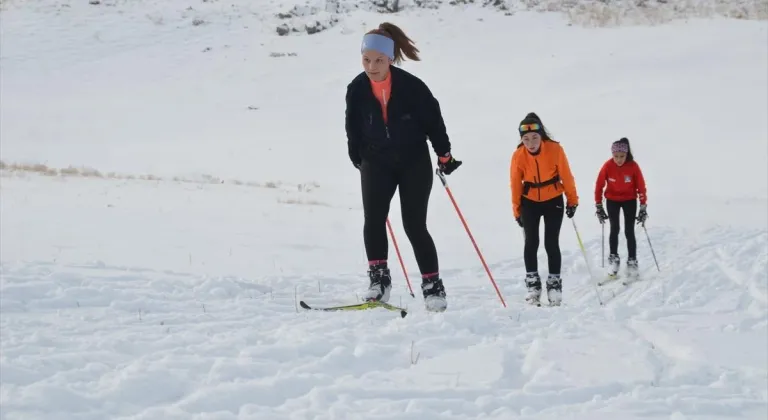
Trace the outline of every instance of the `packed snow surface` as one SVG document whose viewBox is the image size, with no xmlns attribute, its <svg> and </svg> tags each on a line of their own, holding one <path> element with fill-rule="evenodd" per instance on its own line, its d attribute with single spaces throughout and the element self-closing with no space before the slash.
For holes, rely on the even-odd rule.
<svg viewBox="0 0 768 420">
<path fill-rule="evenodd" d="M 223 1 L 194 7 L 177 0 L 130 7 L 123 3 L 10 2 L 2 7 L 1 148 L 0 416 L 3 420 L 456 419 L 763 419 L 768 415 L 768 23 L 742 20 L 680 20 L 653 27 L 583 28 L 556 14 L 518 12 L 511 16 L 474 5 L 384 15 L 358 10 L 319 34 L 277 36 L 266 4 L 232 12 Z M 367 285 L 358 174 L 347 158 L 343 125 L 345 88 L 360 69 L 359 48 L 361 35 L 385 19 L 401 25 L 421 48 L 423 61 L 403 66 L 426 81 L 441 103 L 456 157 L 465 163 L 447 182 L 508 305 L 501 303 L 442 185 L 435 181 L 429 216 L 449 300 L 446 313 L 425 312 L 413 253 L 402 230 L 397 197 L 389 214 L 416 297 L 411 297 L 392 246 L 390 256 L 395 285 L 391 302 L 409 308 L 406 318 L 382 309 L 356 312 L 308 312 L 297 307 L 297 299 L 318 305 L 353 304 Z M 512 218 L 508 162 L 517 142 L 516 123 L 532 110 L 538 113 L 568 153 L 581 201 L 575 218 L 562 224 L 564 307 L 534 308 L 523 305 L 522 233 Z M 648 224 L 636 230 L 642 280 L 625 288 L 616 282 L 596 291 L 595 280 L 602 278 L 601 227 L 594 216 L 594 182 L 614 140 L 627 136 L 648 183 Z M 585 246 L 589 268 L 578 244 L 576 228 Z M 546 275 L 546 255 L 542 246 L 539 265 Z M 627 261 L 623 231 L 618 250 Z"/>
</svg>

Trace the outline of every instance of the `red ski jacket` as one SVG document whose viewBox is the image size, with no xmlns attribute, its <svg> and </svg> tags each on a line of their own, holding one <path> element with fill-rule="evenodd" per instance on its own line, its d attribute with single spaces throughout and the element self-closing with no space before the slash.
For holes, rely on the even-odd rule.
<svg viewBox="0 0 768 420">
<path fill-rule="evenodd" d="M 609 159 L 603 165 L 598 175 L 595 187 L 595 200 L 596 204 L 602 203 L 603 195 L 607 199 L 614 201 L 625 201 L 639 199 L 641 205 L 646 204 L 646 184 L 641 170 L 639 166 L 635 161 L 627 162 L 623 166 L 618 166 L 613 159 Z"/>
</svg>

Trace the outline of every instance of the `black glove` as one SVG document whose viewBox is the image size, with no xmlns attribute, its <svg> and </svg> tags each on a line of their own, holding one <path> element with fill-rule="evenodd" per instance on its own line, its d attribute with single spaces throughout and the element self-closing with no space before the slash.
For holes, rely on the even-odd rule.
<svg viewBox="0 0 768 420">
<path fill-rule="evenodd" d="M 568 218 L 573 218 L 574 215 L 576 211 L 577 205 L 572 205 L 574 206 L 566 206 L 566 214 Z"/>
<path fill-rule="evenodd" d="M 646 205 L 640 205 L 639 212 L 639 213 L 636 219 L 638 224 L 642 224 L 644 226 L 645 221 L 647 220 L 648 216 L 646 209 Z"/>
<path fill-rule="evenodd" d="M 518 216 L 515 220 L 521 228 L 525 227 L 523 226 L 522 217 L 520 216 Z"/>
<path fill-rule="evenodd" d="M 602 203 L 598 203 L 600 204 L 596 204 L 596 215 L 600 224 L 604 224 L 606 220 L 610 219 L 609 218 L 604 209 Z"/>
<path fill-rule="evenodd" d="M 442 156 L 438 158 L 437 164 L 439 169 L 443 174 L 448 175 L 457 169 L 462 163 L 462 161 L 455 160 L 449 152 Z"/>
</svg>

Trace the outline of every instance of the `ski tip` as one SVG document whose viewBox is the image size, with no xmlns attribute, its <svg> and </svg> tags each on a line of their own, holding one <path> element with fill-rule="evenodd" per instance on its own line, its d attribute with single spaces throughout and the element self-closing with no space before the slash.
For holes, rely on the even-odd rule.
<svg viewBox="0 0 768 420">
<path fill-rule="evenodd" d="M 302 301 L 299 302 L 300 306 L 305 309 L 311 309 L 311 308 L 307 303 L 302 300 Z"/>
</svg>

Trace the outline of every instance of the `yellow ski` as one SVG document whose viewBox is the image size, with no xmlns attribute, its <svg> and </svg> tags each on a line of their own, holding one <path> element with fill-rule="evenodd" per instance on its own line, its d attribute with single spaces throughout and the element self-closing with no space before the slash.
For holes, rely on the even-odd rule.
<svg viewBox="0 0 768 420">
<path fill-rule="evenodd" d="M 305 301 L 300 301 L 300 306 L 306 310 L 327 311 L 355 311 L 372 309 L 377 308 L 382 308 L 393 311 L 398 311 L 403 318 L 407 315 L 407 311 L 404 309 L 387 303 L 376 301 L 369 301 L 350 305 L 327 307 L 315 307 L 308 305 Z"/>
</svg>

